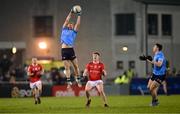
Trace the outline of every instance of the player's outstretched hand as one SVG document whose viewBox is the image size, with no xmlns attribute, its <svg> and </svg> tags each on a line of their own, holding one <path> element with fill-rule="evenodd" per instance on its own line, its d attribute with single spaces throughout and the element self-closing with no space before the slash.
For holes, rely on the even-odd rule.
<svg viewBox="0 0 180 114">
<path fill-rule="evenodd" d="M 147 60 L 152 61 L 154 59 L 152 57 L 148 55 L 146 58 Z"/>
<path fill-rule="evenodd" d="M 140 56 L 139 55 L 139 59 L 142 61 L 146 61 L 146 56 L 144 55 Z"/>
<path fill-rule="evenodd" d="M 74 13 L 73 9 L 71 9 L 70 12 L 73 13 Z"/>
</svg>

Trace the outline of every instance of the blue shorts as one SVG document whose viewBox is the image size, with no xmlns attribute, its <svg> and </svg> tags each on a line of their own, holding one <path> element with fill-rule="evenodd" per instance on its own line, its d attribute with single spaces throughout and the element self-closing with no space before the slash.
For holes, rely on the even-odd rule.
<svg viewBox="0 0 180 114">
<path fill-rule="evenodd" d="M 160 84 L 163 84 L 161 83 L 165 80 L 166 74 L 162 75 L 157 75 L 153 74 L 151 78 L 152 81 L 154 81 L 154 80 Z"/>
</svg>

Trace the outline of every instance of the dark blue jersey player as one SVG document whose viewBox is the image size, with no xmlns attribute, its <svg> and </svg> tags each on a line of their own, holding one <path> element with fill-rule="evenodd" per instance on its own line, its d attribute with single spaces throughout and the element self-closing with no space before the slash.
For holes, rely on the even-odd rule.
<svg viewBox="0 0 180 114">
<path fill-rule="evenodd" d="M 157 95 L 157 91 L 159 87 L 165 79 L 166 73 L 166 60 L 164 55 L 162 51 L 162 45 L 157 43 L 157 44 L 154 45 L 153 50 L 154 56 L 152 61 L 148 60 L 147 61 L 152 64 L 153 64 L 153 74 L 151 78 L 149 79 L 148 86 L 149 89 L 152 97 L 152 101 L 151 106 L 156 106 L 160 103 L 158 103 Z"/>
<path fill-rule="evenodd" d="M 77 13 L 77 20 L 75 24 L 71 23 L 70 20 L 72 15 L 75 15 L 72 10 L 71 10 L 66 19 L 63 25 L 60 39 L 61 43 L 61 50 L 62 60 L 64 64 L 65 70 L 65 74 L 67 78 L 67 86 L 68 84 L 67 88 L 71 88 L 69 87 L 73 84 L 72 83 L 70 79 L 70 67 L 72 63 L 74 70 L 74 74 L 76 81 L 78 84 L 78 86 L 82 86 L 81 85 L 79 77 L 79 74 L 80 76 L 79 71 L 78 63 L 73 47 L 74 47 L 74 43 L 76 39 L 80 24 L 81 18 L 81 12 Z"/>
</svg>

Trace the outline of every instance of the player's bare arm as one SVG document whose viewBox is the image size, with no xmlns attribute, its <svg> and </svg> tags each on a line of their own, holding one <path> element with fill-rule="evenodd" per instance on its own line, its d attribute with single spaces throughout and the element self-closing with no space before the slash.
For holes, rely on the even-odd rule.
<svg viewBox="0 0 180 114">
<path fill-rule="evenodd" d="M 65 26 L 66 28 L 70 20 L 72 15 L 72 11 L 70 11 L 70 12 L 66 18 L 66 19 L 63 25 L 63 29 Z"/>
<path fill-rule="evenodd" d="M 79 12 L 77 19 L 74 29 L 76 31 L 78 31 L 80 26 L 81 20 L 81 15 L 80 17 L 81 14 Z"/>
<path fill-rule="evenodd" d="M 44 69 L 42 69 L 40 73 L 42 76 L 44 73 Z"/>
<path fill-rule="evenodd" d="M 106 70 L 103 70 L 103 76 L 106 77 L 107 75 L 107 74 Z"/>
<path fill-rule="evenodd" d="M 33 77 L 34 73 L 31 73 L 29 70 L 27 73 L 27 75 L 31 77 L 32 75 Z"/>
<path fill-rule="evenodd" d="M 87 76 L 88 74 L 88 70 L 86 68 L 83 73 L 83 77 Z"/>
<path fill-rule="evenodd" d="M 159 67 L 161 67 L 163 63 L 163 61 L 157 61 L 159 62 L 151 61 L 147 59 L 148 62 L 155 65 Z"/>
</svg>

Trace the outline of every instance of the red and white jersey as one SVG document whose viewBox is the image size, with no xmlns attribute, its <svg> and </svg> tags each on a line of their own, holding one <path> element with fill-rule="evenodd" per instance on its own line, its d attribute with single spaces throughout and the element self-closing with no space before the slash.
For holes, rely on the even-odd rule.
<svg viewBox="0 0 180 114">
<path fill-rule="evenodd" d="M 86 69 L 88 70 L 89 78 L 90 82 L 91 81 L 101 80 L 102 79 L 101 76 L 103 75 L 104 65 L 104 64 L 100 62 L 98 63 L 91 62 L 86 65 Z"/>
<path fill-rule="evenodd" d="M 41 76 L 41 74 L 40 74 L 42 71 L 43 70 L 41 65 L 39 64 L 35 64 L 37 65 L 29 65 L 28 70 L 28 72 L 32 73 L 34 75 L 30 76 L 29 75 L 30 82 L 33 82 L 31 83 L 39 81 Z"/>
</svg>

